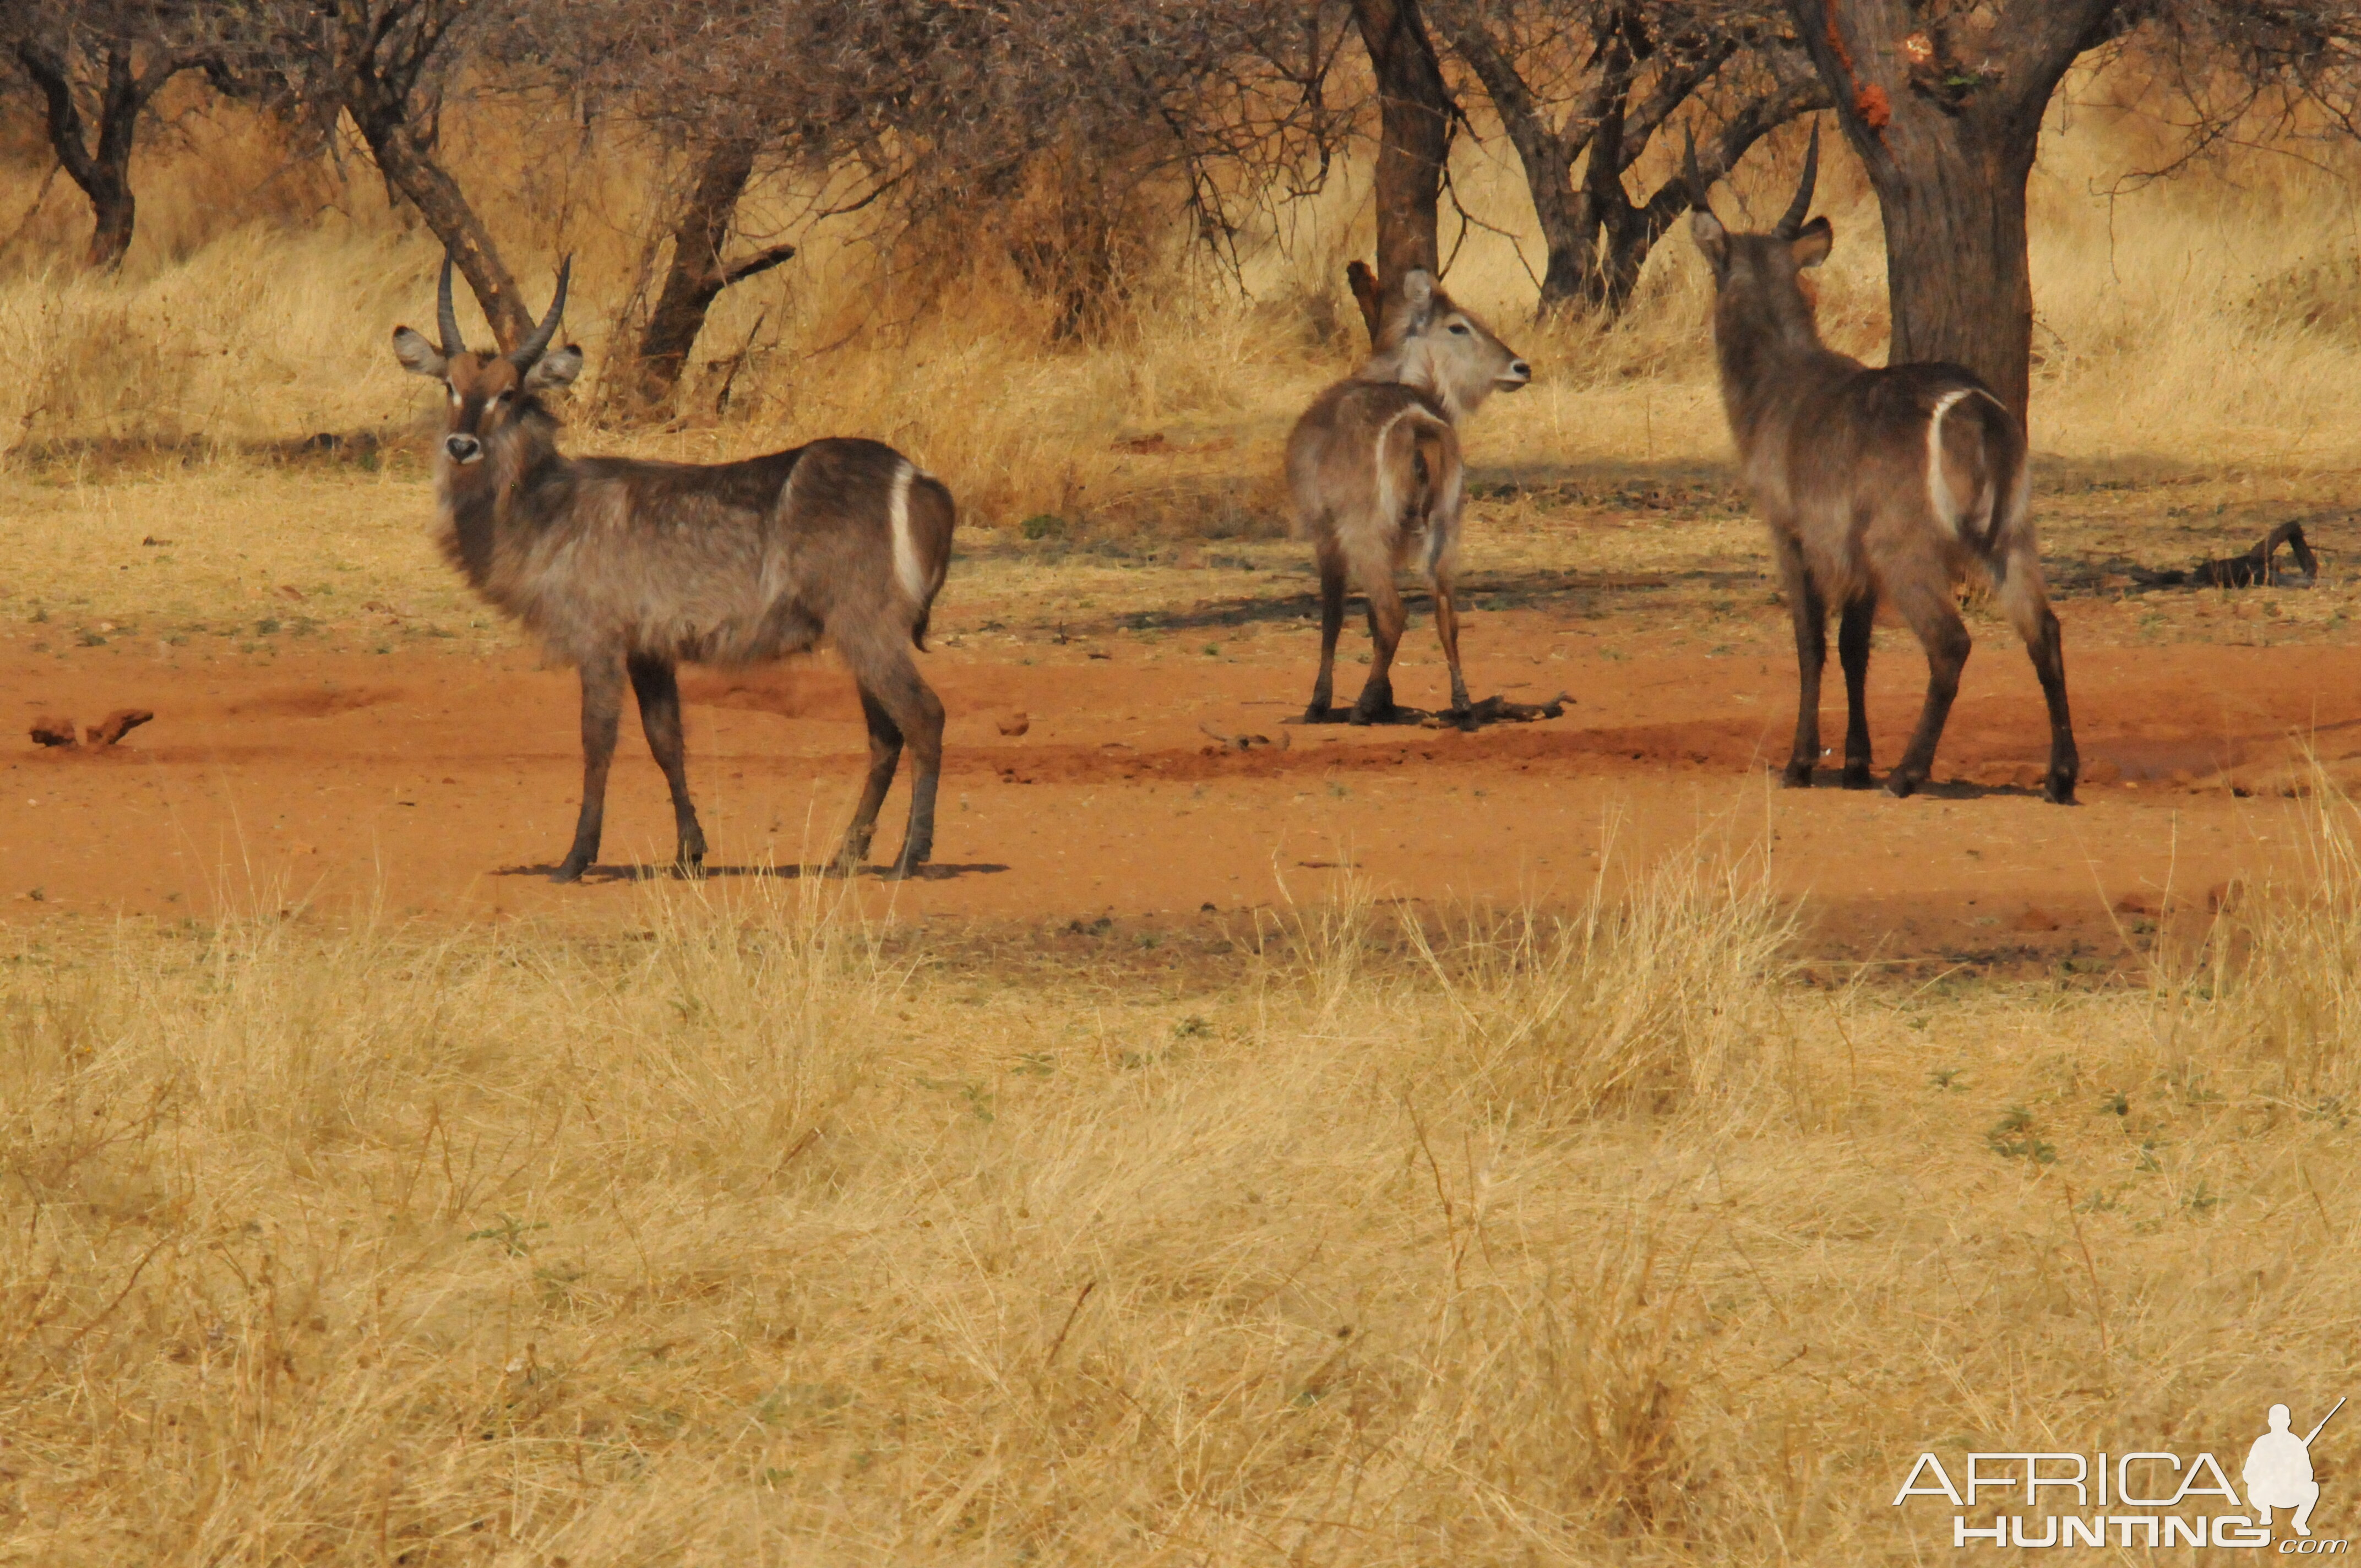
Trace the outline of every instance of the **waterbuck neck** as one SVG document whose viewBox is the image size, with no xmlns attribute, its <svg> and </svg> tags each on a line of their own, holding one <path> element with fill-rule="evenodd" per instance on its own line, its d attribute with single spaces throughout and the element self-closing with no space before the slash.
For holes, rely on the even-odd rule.
<svg viewBox="0 0 2361 1568">
<path fill-rule="evenodd" d="M 1376 353 L 1355 374 L 1357 380 L 1404 385 L 1420 393 L 1446 421 L 1456 427 L 1494 390 L 1491 375 L 1449 374 L 1453 364 L 1424 337 L 1413 337 L 1401 345 Z"/>
<path fill-rule="evenodd" d="M 442 543 L 445 554 L 476 588 L 494 594 L 500 559 L 506 550 L 526 543 L 544 529 L 554 512 L 546 503 L 554 493 L 569 489 L 573 465 L 556 447 L 556 421 L 535 401 L 489 439 L 481 460 L 462 466 L 443 451 L 436 461 L 436 493 L 448 531 Z"/>
<path fill-rule="evenodd" d="M 1818 334 L 1811 303 L 1795 280 L 1731 279 L 1719 292 L 1712 319 L 1716 355 L 1726 412 L 1742 447 L 1766 414 L 1790 401 L 1798 384 L 1826 371 L 1857 367 L 1857 363 L 1825 347 Z"/>
</svg>

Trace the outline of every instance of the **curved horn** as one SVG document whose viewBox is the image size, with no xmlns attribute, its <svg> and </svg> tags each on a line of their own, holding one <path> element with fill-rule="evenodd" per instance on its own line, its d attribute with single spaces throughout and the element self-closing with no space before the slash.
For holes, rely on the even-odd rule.
<svg viewBox="0 0 2361 1568">
<path fill-rule="evenodd" d="M 447 360 L 465 352 L 464 342 L 456 319 L 454 302 L 454 264 L 447 252 L 441 272 L 438 294 L 437 316 L 441 352 Z"/>
<path fill-rule="evenodd" d="M 1683 177 L 1690 207 L 1694 210 L 1710 213 L 1708 183 L 1704 178 L 1698 165 L 1693 130 L 1685 128 L 1685 145 Z"/>
<path fill-rule="evenodd" d="M 562 260 L 553 302 L 547 313 L 528 339 L 509 356 L 521 370 L 530 369 L 545 352 L 555 334 L 566 305 L 569 282 L 571 259 L 570 255 Z"/>
<path fill-rule="evenodd" d="M 1792 239 L 1799 234 L 1807 216 L 1815 188 L 1819 148 L 1819 125 L 1815 120 L 1798 189 L 1792 202 L 1774 232 L 1782 238 Z"/>
</svg>

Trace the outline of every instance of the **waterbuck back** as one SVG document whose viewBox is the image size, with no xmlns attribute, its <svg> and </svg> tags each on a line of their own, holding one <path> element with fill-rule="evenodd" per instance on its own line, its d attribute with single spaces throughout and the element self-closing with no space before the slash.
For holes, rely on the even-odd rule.
<svg viewBox="0 0 2361 1568">
<path fill-rule="evenodd" d="M 1307 722 L 1382 722 L 1395 715 L 1389 670 L 1407 617 L 1395 579 L 1415 553 L 1435 596 L 1438 630 L 1450 673 L 1453 713 L 1466 714 L 1470 706 L 1459 657 L 1453 587 L 1463 494 L 1463 466 L 1455 426 L 1494 390 L 1515 390 L 1530 380 L 1531 367 L 1472 313 L 1456 305 L 1424 271 L 1411 270 L 1384 299 L 1372 356 L 1355 375 L 1326 389 L 1301 416 L 1290 435 L 1285 463 L 1298 532 L 1313 544 L 1322 581 L 1323 648 Z M 1349 715 L 1332 711 L 1334 658 L 1348 578 L 1367 595 L 1373 645 L 1370 674 Z"/>
<path fill-rule="evenodd" d="M 680 866 L 700 866 L 708 848 L 687 790 L 675 669 L 683 662 L 741 664 L 806 652 L 827 635 L 854 674 L 871 737 L 871 772 L 835 864 L 850 871 L 866 857 L 878 812 L 906 741 L 916 754 L 908 829 L 890 875 L 907 876 L 930 855 L 943 728 L 943 707 L 913 663 L 950 562 L 956 511 L 949 489 L 888 445 L 864 439 L 830 439 L 730 464 L 693 465 L 611 457 L 569 459 L 556 448 L 557 423 L 539 394 L 572 382 L 583 365 L 578 348 L 550 349 L 564 307 L 568 270 L 562 268 L 554 305 L 533 335 L 511 356 L 475 356 L 459 340 L 446 260 L 438 302 L 439 344 L 400 327 L 393 346 L 404 367 L 444 385 L 449 414 L 435 459 L 438 543 L 475 588 L 581 674 L 585 788 L 574 842 L 553 876 L 574 882 L 594 862 L 600 843 L 606 784 L 626 679 L 636 694 L 644 732 L 672 790 Z"/>
<path fill-rule="evenodd" d="M 1839 652 L 1850 704 L 1842 781 L 1849 789 L 1870 784 L 1872 755 L 1863 699 L 1873 620 L 1883 606 L 1912 628 L 1928 654 L 1929 681 L 1918 724 L 1886 786 L 1904 796 L 1926 783 L 1971 644 L 1954 594 L 1961 579 L 1982 579 L 2026 643 L 2045 696 L 2052 733 L 2045 795 L 2070 804 L 2080 769 L 2065 688 L 2060 627 L 2048 605 L 2030 509 L 2026 443 L 2019 421 L 1973 373 L 1954 364 L 1919 363 L 1872 368 L 1823 345 L 1799 274 L 1827 258 L 1834 234 L 1825 216 L 1806 222 L 1819 149 L 1816 127 L 1799 189 L 1785 215 L 1769 234 L 1731 233 L 1712 214 L 1691 153 L 1692 232 L 1715 278 L 1713 329 L 1723 400 L 1749 490 L 1769 526 L 1794 626 L 1799 663 L 1799 716 L 1784 782 L 1808 787 L 1818 755 L 1818 698 L 1829 609 L 1839 611 Z"/>
</svg>

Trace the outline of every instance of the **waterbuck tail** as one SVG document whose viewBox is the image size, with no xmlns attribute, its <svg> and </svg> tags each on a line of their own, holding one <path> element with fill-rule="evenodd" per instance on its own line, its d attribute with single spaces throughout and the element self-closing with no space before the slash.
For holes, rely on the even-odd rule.
<svg viewBox="0 0 2361 1568">
<path fill-rule="evenodd" d="M 1428 469 L 1426 574 L 1431 582 L 1450 570 L 1455 560 L 1464 491 L 1464 474 L 1457 439 L 1446 425 L 1422 431 L 1421 455 Z"/>
<path fill-rule="evenodd" d="M 914 645 L 924 652 L 933 600 L 941 588 L 948 571 L 956 521 L 955 504 L 949 489 L 939 479 L 904 460 L 895 473 L 889 504 L 894 565 L 897 584 L 917 608 L 911 635 Z"/>
<path fill-rule="evenodd" d="M 1938 395 L 1929 412 L 1926 440 L 1926 485 L 1927 503 L 1936 521 L 1946 532 L 1992 565 L 1996 575 L 2003 570 L 2028 509 L 2028 472 L 2023 436 L 2004 407 L 1980 387 L 1954 387 Z"/>
<path fill-rule="evenodd" d="M 1422 570 L 1431 581 L 1448 565 L 1455 553 L 1459 518 L 1464 496 L 1464 473 L 1458 441 L 1451 426 L 1437 417 L 1413 413 L 1398 421 L 1387 432 L 1381 466 L 1392 475 L 1408 502 L 1401 510 L 1405 520 L 1414 518 L 1425 533 Z"/>
</svg>

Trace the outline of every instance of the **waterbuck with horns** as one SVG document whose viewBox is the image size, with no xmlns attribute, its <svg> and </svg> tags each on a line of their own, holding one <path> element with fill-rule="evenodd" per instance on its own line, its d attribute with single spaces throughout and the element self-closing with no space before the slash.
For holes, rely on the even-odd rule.
<svg viewBox="0 0 2361 1568">
<path fill-rule="evenodd" d="M 1687 164 L 1694 237 L 1710 265 L 1716 289 L 1713 328 L 1723 400 L 1749 490 L 1770 525 L 1800 660 L 1799 714 L 1784 784 L 1807 788 L 1819 753 L 1818 707 L 1828 609 L 1839 611 L 1839 654 L 1850 700 L 1842 784 L 1862 789 L 1872 782 L 1863 687 L 1878 607 L 1888 605 L 1921 641 L 1929 663 L 1928 688 L 1916 729 L 1886 785 L 1902 797 L 1925 784 L 1971 644 L 1955 599 L 1955 585 L 1981 576 L 2026 646 L 2047 702 L 2052 739 L 2044 794 L 2054 803 L 2071 803 L 2080 766 L 2069 713 L 2059 620 L 2049 608 L 2028 502 L 2027 446 L 2020 422 L 1971 370 L 1948 363 L 1915 363 L 1872 368 L 1823 345 L 1799 274 L 1827 258 L 1833 231 L 1825 215 L 1806 222 L 1819 156 L 1816 126 L 1796 195 L 1771 234 L 1730 233 L 1712 214 L 1691 146 Z"/>
<path fill-rule="evenodd" d="M 1463 472 L 1456 425 L 1495 389 L 1514 390 L 1529 382 L 1531 367 L 1475 316 L 1453 302 L 1423 269 L 1407 271 L 1383 302 L 1373 355 L 1354 376 L 1323 390 L 1301 417 L 1290 434 L 1285 464 L 1300 533 L 1314 545 L 1321 580 L 1323 651 L 1306 721 L 1330 720 L 1334 655 L 1349 576 L 1366 594 L 1372 650 L 1370 671 L 1348 718 L 1355 724 L 1383 722 L 1395 715 L 1389 669 L 1408 618 L 1396 578 L 1415 551 L 1433 593 L 1438 632 L 1450 673 L 1452 712 L 1466 715 L 1471 707 L 1460 662 L 1453 582 L 1463 497 Z"/>
<path fill-rule="evenodd" d="M 741 664 L 807 651 L 826 633 L 853 673 L 868 727 L 872 760 L 864 791 L 834 863 L 853 870 L 866 858 L 878 812 L 906 740 L 916 758 L 906 835 L 889 875 L 905 877 L 930 856 L 945 711 L 913 663 L 949 564 L 955 517 L 949 489 L 887 445 L 863 439 L 831 439 L 740 462 L 706 466 L 604 457 L 570 459 L 556 449 L 557 424 L 539 394 L 572 383 L 584 364 L 579 347 L 551 348 L 565 306 L 571 262 L 561 266 L 550 313 L 511 355 L 478 356 L 465 349 L 454 311 L 452 265 L 445 259 L 438 296 L 439 345 L 405 326 L 395 329 L 392 347 L 404 368 L 444 383 L 449 413 L 434 462 L 439 547 L 478 592 L 536 635 L 554 657 L 579 668 L 585 789 L 574 841 L 553 880 L 577 881 L 598 853 L 606 787 L 626 677 L 636 695 L 644 733 L 671 788 L 680 867 L 700 866 L 708 847 L 687 789 L 676 665 L 682 662 Z"/>
</svg>

